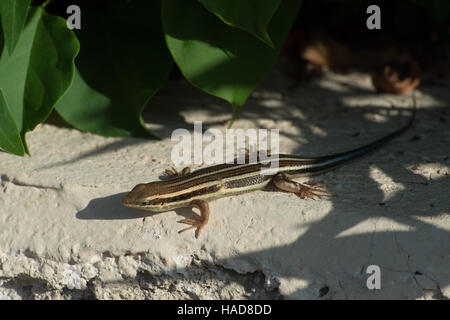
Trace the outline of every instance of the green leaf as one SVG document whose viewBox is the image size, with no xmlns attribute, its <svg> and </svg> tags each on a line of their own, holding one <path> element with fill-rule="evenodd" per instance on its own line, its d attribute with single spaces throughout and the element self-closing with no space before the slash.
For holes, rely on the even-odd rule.
<svg viewBox="0 0 450 320">
<path fill-rule="evenodd" d="M 199 0 L 205 8 L 219 17 L 223 21 L 229 25 L 248 31 L 271 47 L 275 47 L 274 46 L 267 30 L 268 25 L 279 6 L 282 0 L 203 0 Z"/>
<path fill-rule="evenodd" d="M 116 4 L 112 3 L 102 7 L 97 11 L 93 9 L 83 11 L 81 30 L 76 32 L 81 44 L 81 51 L 76 61 L 77 71 L 72 86 L 56 106 L 58 113 L 69 123 L 79 129 L 104 136 L 130 136 L 156 138 L 153 134 L 148 131 L 142 119 L 141 114 L 147 102 L 162 85 L 166 80 L 172 67 L 173 61 L 165 44 L 160 19 L 160 1 L 137 0 L 124 4 Z"/>
<path fill-rule="evenodd" d="M 233 105 L 233 114 L 232 123 L 236 117 L 239 109 L 244 103 L 251 92 L 270 70 L 276 59 L 289 32 L 301 4 L 301 0 L 284 0 L 269 24 L 268 32 L 275 46 L 275 49 L 269 47 L 262 42 L 243 30 L 226 25 L 205 9 L 198 3 L 187 0 L 163 0 L 162 11 L 162 20 L 168 46 L 176 63 L 188 81 L 208 93 L 226 100 Z"/>
<path fill-rule="evenodd" d="M 10 112 L 3 94 L 2 90 L 0 88 L 0 147 L 6 151 L 23 157 L 25 151 L 22 142 L 19 131 Z"/>
<path fill-rule="evenodd" d="M 0 14 L 5 41 L 8 49 L 9 55 L 13 53 L 22 31 L 25 23 L 30 2 L 30 0 L 0 0 Z"/>
<path fill-rule="evenodd" d="M 47 14 L 42 8 L 30 8 L 27 23 L 12 55 L 4 47 L 0 57 L 0 85 L 15 123 L 21 135 L 26 152 L 28 152 L 25 140 L 25 134 L 47 118 L 57 100 L 62 96 L 69 86 L 73 77 L 73 61 L 79 49 L 79 44 L 73 33 L 67 29 L 65 20 L 63 18 Z"/>
</svg>

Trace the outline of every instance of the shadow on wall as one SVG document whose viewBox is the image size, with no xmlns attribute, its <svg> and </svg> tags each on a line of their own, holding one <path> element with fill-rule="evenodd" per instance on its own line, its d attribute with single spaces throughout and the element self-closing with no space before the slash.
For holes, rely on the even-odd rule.
<svg viewBox="0 0 450 320">
<path fill-rule="evenodd" d="M 434 97 L 436 106 L 422 109 L 418 98 L 418 112 L 413 128 L 404 133 L 401 143 L 392 142 L 385 150 L 392 155 L 378 159 L 376 151 L 369 156 L 374 165 L 387 177 L 404 188 L 387 200 L 378 183 L 370 175 L 369 167 L 372 163 L 362 161 L 359 165 L 365 167 L 364 175 L 355 175 L 351 169 L 342 168 L 350 183 L 339 190 L 339 197 L 330 199 L 333 207 L 324 218 L 309 225 L 306 232 L 291 243 L 218 261 L 223 266 L 232 267 L 242 260 L 268 275 L 272 275 L 274 270 L 266 270 L 266 265 L 278 266 L 276 277 L 304 282 L 303 288 L 290 293 L 286 298 L 356 298 L 369 295 L 365 285 L 367 267 L 372 264 L 380 266 L 382 274 L 382 289 L 371 291 L 370 296 L 388 298 L 419 298 L 428 290 L 437 298 L 443 298 L 442 288 L 450 285 L 450 232 L 431 223 L 434 218 L 448 217 L 450 181 L 446 176 L 433 180 L 414 173 L 406 167 L 428 163 L 449 167 L 449 150 L 445 144 L 438 148 L 426 141 L 446 141 L 444 135 L 448 134 L 449 110 L 448 79 L 441 85 L 424 85 L 419 88 L 422 93 Z M 301 150 L 291 150 L 309 156 L 316 156 L 349 150 L 376 139 L 402 126 L 409 117 L 409 109 L 402 107 L 397 117 L 386 116 L 385 122 L 374 122 L 366 117 L 367 112 L 385 115 L 394 109 L 376 106 L 345 108 L 346 99 L 375 97 L 374 91 L 350 82 L 339 81 L 339 88 L 324 87 L 323 82 L 309 82 L 292 89 L 275 70 L 252 95 L 240 113 L 239 119 L 249 122 L 256 128 L 266 128 L 265 120 L 289 122 L 295 132 L 279 132 L 286 138 L 299 141 L 297 133 L 301 133 Z M 147 111 L 144 115 L 145 120 L 162 128 L 157 134 L 164 138 L 169 136 L 174 129 L 185 128 L 192 131 L 193 125 L 182 115 L 188 111 L 200 111 L 207 114 L 231 116 L 229 105 L 181 82 L 173 82 L 165 86 L 150 102 L 152 108 L 162 111 L 154 114 Z M 78 219 L 133 219 L 148 216 L 148 212 L 121 207 L 120 200 L 124 193 L 90 201 L 88 206 L 77 214 Z M 380 227 L 378 231 L 356 234 L 344 234 L 363 222 Z M 125 139 L 110 146 L 115 149 L 125 147 L 132 143 L 145 143 L 144 140 Z M 272 94 L 283 107 L 274 108 L 266 103 L 267 95 Z M 386 229 L 386 221 L 392 221 L 404 227 L 401 231 Z M 204 121 L 204 130 L 219 124 L 216 120 Z M 191 214 L 190 208 L 176 212 L 186 217 Z M 326 133 L 319 136 L 311 124 L 319 127 Z M 392 98 L 408 103 L 410 96 Z M 107 152 L 111 149 L 107 146 L 95 153 Z M 366 132 L 377 132 L 377 136 L 367 137 Z M 385 98 L 379 105 L 389 105 Z M 343 129 L 341 123 L 352 126 Z M 299 212 L 304 200 L 299 200 Z M 326 111 L 317 113 L 318 107 Z M 340 137 L 335 132 L 344 132 Z M 342 288 L 351 288 L 351 293 Z"/>
</svg>

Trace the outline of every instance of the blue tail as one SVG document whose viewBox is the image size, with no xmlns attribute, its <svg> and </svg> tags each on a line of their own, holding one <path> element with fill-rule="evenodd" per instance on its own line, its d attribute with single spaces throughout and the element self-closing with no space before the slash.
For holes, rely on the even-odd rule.
<svg viewBox="0 0 450 320">
<path fill-rule="evenodd" d="M 413 106 L 412 115 L 410 119 L 407 124 L 398 130 L 390 134 L 371 143 L 356 149 L 341 153 L 326 156 L 318 157 L 316 163 L 319 165 L 315 168 L 322 171 L 321 169 L 330 168 L 334 167 L 348 161 L 355 159 L 364 155 L 374 150 L 379 148 L 384 145 L 410 128 L 412 124 L 415 119 L 416 111 L 415 101 L 415 97 L 413 95 Z"/>
</svg>

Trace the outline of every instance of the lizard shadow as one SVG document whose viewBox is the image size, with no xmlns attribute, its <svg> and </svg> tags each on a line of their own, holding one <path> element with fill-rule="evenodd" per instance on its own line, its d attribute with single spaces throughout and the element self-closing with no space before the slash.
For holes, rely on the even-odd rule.
<svg viewBox="0 0 450 320">
<path fill-rule="evenodd" d="M 85 208 L 76 213 L 76 218 L 82 220 L 119 220 L 143 218 L 160 214 L 166 212 L 153 212 L 122 206 L 121 200 L 128 192 L 123 192 L 104 197 L 95 198 L 91 200 Z M 192 208 L 182 208 L 173 210 L 179 215 L 185 218 L 192 218 L 194 215 L 199 215 L 193 211 Z"/>
<path fill-rule="evenodd" d="M 123 206 L 121 202 L 122 197 L 127 193 L 125 192 L 116 194 L 104 197 L 95 198 L 91 200 L 85 208 L 76 213 L 76 219 L 87 220 L 117 220 L 130 219 L 143 218 L 150 215 L 154 215 L 152 213 L 136 209 Z"/>
</svg>

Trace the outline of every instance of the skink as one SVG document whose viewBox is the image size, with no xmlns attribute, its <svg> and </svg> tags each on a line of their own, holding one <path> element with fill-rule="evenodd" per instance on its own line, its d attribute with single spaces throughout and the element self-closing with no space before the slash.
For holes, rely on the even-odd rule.
<svg viewBox="0 0 450 320">
<path fill-rule="evenodd" d="M 415 117 L 415 103 L 413 112 L 410 120 L 404 127 L 388 135 L 362 147 L 347 152 L 317 157 L 303 157 L 298 155 L 278 154 L 278 173 L 261 175 L 261 169 L 270 166 L 270 162 L 259 160 L 253 163 L 235 164 L 221 164 L 203 168 L 190 173 L 189 167 L 185 168 L 179 173 L 175 169 L 165 170 L 170 179 L 166 181 L 158 181 L 137 185 L 122 199 L 122 203 L 126 206 L 156 212 L 161 212 L 184 207 L 197 207 L 200 211 L 200 216 L 195 215 L 193 219 L 184 219 L 177 222 L 190 226 L 179 231 L 179 233 L 196 228 L 196 239 L 208 221 L 210 212 L 208 202 L 219 198 L 236 195 L 266 188 L 270 184 L 275 186 L 278 190 L 293 193 L 302 198 L 310 198 L 335 195 L 325 190 L 322 185 L 307 185 L 290 180 L 294 177 L 315 175 L 359 157 L 384 145 L 408 129 L 411 125 Z"/>
</svg>

